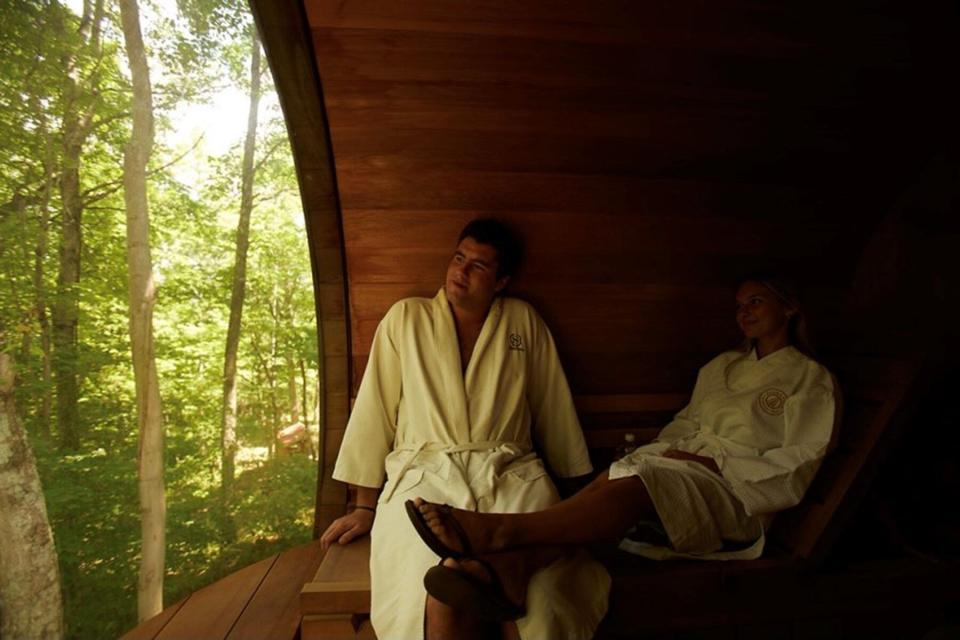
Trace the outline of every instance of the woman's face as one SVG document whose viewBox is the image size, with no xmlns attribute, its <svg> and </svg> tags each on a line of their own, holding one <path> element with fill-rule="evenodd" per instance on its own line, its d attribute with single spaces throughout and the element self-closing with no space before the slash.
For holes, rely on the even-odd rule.
<svg viewBox="0 0 960 640">
<path fill-rule="evenodd" d="M 771 290 L 759 282 L 747 281 L 739 287 L 736 297 L 736 319 L 739 326 L 746 338 L 757 340 L 782 340 L 786 341 L 789 319 L 796 311 L 786 306 Z"/>
</svg>

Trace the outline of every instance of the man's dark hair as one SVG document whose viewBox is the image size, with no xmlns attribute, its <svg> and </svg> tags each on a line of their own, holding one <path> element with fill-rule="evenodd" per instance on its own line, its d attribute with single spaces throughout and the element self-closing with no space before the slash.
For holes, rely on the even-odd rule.
<svg viewBox="0 0 960 640">
<path fill-rule="evenodd" d="M 480 218 L 470 221 L 461 231 L 457 244 L 469 237 L 481 244 L 492 246 L 497 252 L 497 259 L 498 263 L 497 274 L 498 279 L 507 276 L 513 276 L 518 268 L 522 259 L 522 246 L 516 234 L 505 224 L 499 220 L 492 218 Z"/>
</svg>

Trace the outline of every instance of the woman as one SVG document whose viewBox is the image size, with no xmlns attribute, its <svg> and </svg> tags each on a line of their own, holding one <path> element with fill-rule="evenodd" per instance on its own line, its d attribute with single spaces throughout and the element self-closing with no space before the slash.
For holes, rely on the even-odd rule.
<svg viewBox="0 0 960 640">
<path fill-rule="evenodd" d="M 773 514 L 800 502 L 825 454 L 834 428 L 834 389 L 831 374 L 809 356 L 802 310 L 790 288 L 773 278 L 751 278 L 738 287 L 736 320 L 746 339 L 745 349 L 721 354 L 701 369 L 689 405 L 650 443 L 618 461 L 579 493 L 543 511 L 519 514 L 473 513 L 419 500 L 408 503 L 408 514 L 426 544 L 446 560 L 425 575 L 428 593 L 437 600 L 482 619 L 505 620 L 523 614 L 524 584 L 532 570 L 561 556 L 569 546 L 622 539 L 621 548 L 655 558 L 676 556 L 718 559 L 759 557 L 763 548 L 765 528 Z M 634 539 L 638 523 L 651 522 L 663 533 L 663 545 Z"/>
</svg>

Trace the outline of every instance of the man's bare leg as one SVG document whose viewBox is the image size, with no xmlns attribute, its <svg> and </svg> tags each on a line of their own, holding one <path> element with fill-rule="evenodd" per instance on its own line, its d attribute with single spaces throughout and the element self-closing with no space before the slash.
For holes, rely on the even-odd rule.
<svg viewBox="0 0 960 640">
<path fill-rule="evenodd" d="M 616 540 L 623 536 L 638 519 L 655 515 L 655 510 L 642 480 L 635 476 L 613 480 L 604 472 L 588 486 L 570 498 L 539 512 L 513 514 L 479 513 L 455 509 L 448 513 L 439 506 L 417 499 L 416 503 L 426 522 L 436 536 L 453 550 L 461 550 L 459 539 L 448 520 L 453 517 L 466 533 L 474 553 L 490 553 L 534 545 L 577 545 Z"/>
</svg>

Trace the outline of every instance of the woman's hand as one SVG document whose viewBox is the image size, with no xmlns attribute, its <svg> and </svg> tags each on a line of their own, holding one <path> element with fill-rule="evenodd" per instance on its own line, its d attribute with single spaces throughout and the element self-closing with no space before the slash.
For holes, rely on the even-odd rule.
<svg viewBox="0 0 960 640">
<path fill-rule="evenodd" d="M 706 456 L 701 456 L 683 451 L 674 449 L 663 452 L 662 456 L 667 458 L 694 461 L 706 467 L 711 471 L 719 475 L 720 471 L 714 459 Z"/>
<path fill-rule="evenodd" d="M 321 537 L 321 548 L 325 550 L 335 543 L 346 544 L 364 535 L 370 531 L 374 522 L 375 512 L 367 509 L 357 508 L 355 510 L 335 520 L 326 530 Z"/>
</svg>

